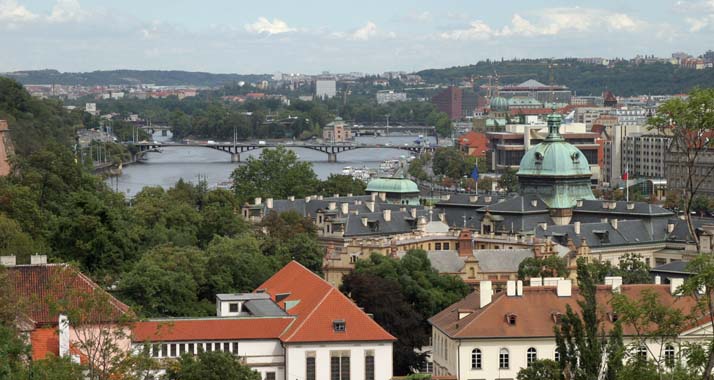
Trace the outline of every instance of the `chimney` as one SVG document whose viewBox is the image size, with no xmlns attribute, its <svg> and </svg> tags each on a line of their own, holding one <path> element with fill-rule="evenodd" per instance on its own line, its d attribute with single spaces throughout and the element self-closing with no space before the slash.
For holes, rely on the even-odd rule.
<svg viewBox="0 0 714 380">
<path fill-rule="evenodd" d="M 546 277 L 544 278 L 543 279 L 543 286 L 557 286 L 558 282 L 559 281 L 563 279 L 559 277 Z"/>
<path fill-rule="evenodd" d="M 416 218 L 417 213 L 417 209 L 418 208 L 414 207 L 409 210 L 412 218 Z"/>
<path fill-rule="evenodd" d="M 262 203 L 262 198 L 260 197 L 256 197 L 254 201 L 254 204 L 257 205 L 261 205 Z"/>
<path fill-rule="evenodd" d="M 475 203 L 477 202 L 479 197 L 477 196 L 479 195 L 470 195 L 469 198 L 469 202 L 471 203 Z"/>
<path fill-rule="evenodd" d="M 34 265 L 40 265 L 47 264 L 47 255 L 33 255 L 29 258 L 31 258 L 31 264 Z"/>
<path fill-rule="evenodd" d="M 608 201 L 603 201 L 602 206 L 603 209 L 607 209 L 608 207 Z"/>
<path fill-rule="evenodd" d="M 672 223 L 668 223 L 667 226 L 667 233 L 671 233 L 670 234 L 673 232 L 675 225 Z"/>
<path fill-rule="evenodd" d="M 516 296 L 516 281 L 512 280 L 508 280 L 506 286 L 507 284 L 506 295 L 510 297 Z"/>
<path fill-rule="evenodd" d="M 458 240 L 458 255 L 462 257 L 473 257 L 473 241 L 471 231 L 467 229 L 465 229 L 460 232 Z"/>
<path fill-rule="evenodd" d="M 368 201 L 364 203 L 370 212 L 374 212 L 375 206 L 375 202 L 373 201 Z"/>
<path fill-rule="evenodd" d="M 530 286 L 533 287 L 539 286 L 543 286 L 543 283 L 542 278 L 538 277 L 536 277 L 530 279 Z"/>
<path fill-rule="evenodd" d="M 328 205 L 328 210 L 330 210 L 331 211 L 336 209 L 336 202 L 329 202 Z"/>
<path fill-rule="evenodd" d="M 383 212 L 383 217 L 386 222 L 390 222 L 391 220 L 391 210 L 389 209 L 384 209 Z"/>
<path fill-rule="evenodd" d="M 305 202 L 308 203 L 312 200 L 311 196 L 306 196 L 305 198 Z"/>
<path fill-rule="evenodd" d="M 487 280 L 483 280 L 485 281 L 481 281 L 479 285 L 480 289 L 479 293 L 480 297 L 480 307 L 482 308 L 486 306 L 491 303 L 493 294 L 492 286 L 492 282 Z"/>
<path fill-rule="evenodd" d="M 654 281 L 655 284 L 660 285 L 661 283 L 661 277 L 659 276 L 655 276 Z"/>
<path fill-rule="evenodd" d="M 547 231 L 548 224 L 546 223 L 540 223 L 540 227 L 545 231 Z"/>
<path fill-rule="evenodd" d="M 581 231 L 581 223 L 578 221 L 577 220 L 574 224 L 574 231 L 576 235 L 580 235 Z"/>
<path fill-rule="evenodd" d="M 59 314 L 58 319 L 58 326 L 59 348 L 59 357 L 65 357 L 70 355 L 70 330 L 69 321 L 67 316 L 63 314 Z"/>
<path fill-rule="evenodd" d="M 670 278 L 670 291 L 672 295 L 679 295 L 678 292 L 679 292 L 679 288 L 683 285 L 684 281 L 682 278 Z"/>
<path fill-rule="evenodd" d="M 371 201 L 374 202 L 376 201 L 377 196 L 377 192 L 373 192 L 369 195 L 371 196 Z"/>
<path fill-rule="evenodd" d="M 349 210 L 349 203 L 345 202 L 341 203 L 341 213 L 344 214 L 348 214 Z"/>
<path fill-rule="evenodd" d="M 632 210 L 636 207 L 635 206 L 634 202 L 628 202 L 627 204 L 627 208 L 628 210 Z"/>
<path fill-rule="evenodd" d="M 577 200 L 576 203 L 576 207 L 582 207 L 583 205 L 583 200 Z"/>
<path fill-rule="evenodd" d="M 606 286 L 607 285 L 611 285 L 613 293 L 620 293 L 622 284 L 623 284 L 623 280 L 622 277 L 618 276 L 606 276 L 604 280 Z"/>
<path fill-rule="evenodd" d="M 361 220 L 363 226 L 366 227 L 367 227 L 368 223 L 368 218 L 366 217 L 362 217 Z"/>
<path fill-rule="evenodd" d="M 615 218 L 611 220 L 611 224 L 613 228 L 613 229 L 617 230 L 618 228 L 618 219 Z"/>
<path fill-rule="evenodd" d="M 517 280 L 516 283 L 516 296 L 523 296 L 523 281 L 521 280 Z"/>
<path fill-rule="evenodd" d="M 7 267 L 13 267 L 17 265 L 16 262 L 16 256 L 12 255 L 13 256 L 0 256 L 0 265 Z"/>
<path fill-rule="evenodd" d="M 485 196 L 484 200 L 486 203 L 490 203 L 492 201 L 492 197 L 489 195 L 490 196 Z"/>
<path fill-rule="evenodd" d="M 615 209 L 617 206 L 617 202 L 615 201 L 611 201 L 609 205 L 609 209 Z"/>
<path fill-rule="evenodd" d="M 347 197 L 353 197 L 353 193 L 347 193 Z"/>
<path fill-rule="evenodd" d="M 323 196 L 322 195 L 318 195 L 317 198 L 317 200 L 323 200 Z"/>
<path fill-rule="evenodd" d="M 562 297 L 570 297 L 572 294 L 572 284 L 571 280 L 567 280 L 559 279 L 557 283 L 557 296 Z"/>
<path fill-rule="evenodd" d="M 273 207 L 273 198 L 267 198 L 266 201 L 266 206 L 268 209 L 272 209 Z"/>
<path fill-rule="evenodd" d="M 380 200 L 383 202 L 387 201 L 386 200 L 386 193 L 384 192 L 380 192 L 379 195 Z"/>
<path fill-rule="evenodd" d="M 295 197 L 293 196 L 288 196 L 288 200 L 292 202 L 293 201 L 295 200 Z"/>
<path fill-rule="evenodd" d="M 333 198 L 339 198 L 340 196 L 340 194 L 339 193 L 335 193 L 334 195 L 333 193 Z"/>
<path fill-rule="evenodd" d="M 531 200 L 531 206 L 533 207 L 537 207 L 538 203 L 539 202 L 535 199 Z"/>
</svg>

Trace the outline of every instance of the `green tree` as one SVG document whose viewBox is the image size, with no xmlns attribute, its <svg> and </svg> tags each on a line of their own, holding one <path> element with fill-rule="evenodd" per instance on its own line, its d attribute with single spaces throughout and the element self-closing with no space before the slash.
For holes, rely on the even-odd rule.
<svg viewBox="0 0 714 380">
<path fill-rule="evenodd" d="M 164 380 L 221 380 L 225 379 L 242 380 L 261 380 L 260 374 L 241 363 L 239 358 L 229 353 L 213 351 L 215 352 L 201 352 L 196 356 L 184 355 L 172 365 L 167 368 Z"/>
<path fill-rule="evenodd" d="M 518 372 L 517 377 L 518 380 L 561 380 L 561 371 L 558 363 L 548 359 L 543 360 L 537 360 L 529 364 L 528 367 L 523 368 Z"/>
<path fill-rule="evenodd" d="M 527 258 L 520 263 L 518 269 L 518 279 L 525 280 L 534 277 L 565 277 L 568 273 L 566 260 L 556 255 L 551 255 L 546 257 L 531 257 Z"/>
<path fill-rule="evenodd" d="M 36 253 L 46 253 L 45 248 L 34 242 L 31 236 L 23 231 L 20 225 L 14 220 L 0 213 L 0 256 L 16 255 L 18 262 L 29 263 L 29 256 Z"/>
<path fill-rule="evenodd" d="M 253 236 L 249 234 L 244 234 L 233 238 L 223 237 L 217 237 L 211 242 L 206 251 L 208 258 L 206 263 L 207 269 L 206 271 L 208 294 L 251 292 L 270 277 L 278 269 L 275 258 L 263 254 L 260 248 L 260 242 Z"/>
<path fill-rule="evenodd" d="M 359 179 L 353 178 L 352 176 L 346 175 L 331 174 L 326 180 L 320 182 L 318 189 L 319 194 L 330 197 L 336 194 L 344 195 L 348 194 L 359 195 L 365 195 L 366 183 Z"/>
<path fill-rule="evenodd" d="M 687 270 L 694 274 L 688 278 L 680 289 L 681 294 L 695 296 L 699 301 L 697 306 L 692 312 L 690 318 L 695 321 L 701 320 L 705 320 L 714 322 L 714 256 L 710 255 L 697 255 L 688 265 Z M 714 368 L 714 336 L 710 336 L 707 343 L 702 344 L 699 348 L 694 350 L 695 355 L 698 352 L 701 359 L 703 379 L 708 380 L 712 379 L 712 371 Z"/>
<path fill-rule="evenodd" d="M 627 253 L 620 258 L 615 275 L 623 277 L 623 284 L 644 284 L 651 283 L 652 278 L 650 274 L 650 269 L 648 263 L 642 256 L 631 253 Z"/>
<path fill-rule="evenodd" d="M 319 182 L 309 162 L 301 162 L 295 153 L 282 147 L 272 149 L 264 149 L 258 159 L 250 157 L 245 164 L 241 166 L 232 173 L 231 177 L 233 181 L 233 189 L 241 204 L 256 197 L 283 199 L 289 196 L 302 197 L 316 193 Z"/>
<path fill-rule="evenodd" d="M 453 179 L 460 179 L 466 176 L 470 176 L 473 169 L 476 164 L 474 157 L 469 157 L 455 147 L 442 148 L 438 148 L 434 154 L 433 163 L 433 170 L 435 175 L 443 175 Z"/>
<path fill-rule="evenodd" d="M 29 360 L 30 352 L 29 348 L 25 343 L 17 330 L 13 326 L 6 324 L 0 324 L 0 378 L 5 379 L 22 379 L 25 371 L 24 364 Z"/>
<path fill-rule="evenodd" d="M 518 192 L 519 188 L 518 178 L 514 169 L 508 169 L 502 173 L 498 181 L 498 186 L 508 192 Z"/>
<path fill-rule="evenodd" d="M 82 365 L 72 362 L 71 358 L 69 357 L 60 358 L 50 354 L 49 357 L 42 360 L 32 362 L 28 371 L 31 372 L 31 378 L 34 380 L 84 380 L 83 368 Z"/>
</svg>

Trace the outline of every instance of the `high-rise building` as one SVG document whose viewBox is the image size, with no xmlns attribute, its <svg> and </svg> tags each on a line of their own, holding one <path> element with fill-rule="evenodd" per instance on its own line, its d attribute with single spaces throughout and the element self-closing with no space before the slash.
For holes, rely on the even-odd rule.
<svg viewBox="0 0 714 380">
<path fill-rule="evenodd" d="M 447 114 L 451 120 L 459 120 L 462 118 L 463 108 L 463 90 L 454 86 L 452 86 L 432 97 L 431 101 L 439 111 Z"/>
<path fill-rule="evenodd" d="M 332 79 L 319 79 L 315 81 L 315 95 L 317 98 L 326 99 L 336 96 L 336 80 Z"/>
</svg>

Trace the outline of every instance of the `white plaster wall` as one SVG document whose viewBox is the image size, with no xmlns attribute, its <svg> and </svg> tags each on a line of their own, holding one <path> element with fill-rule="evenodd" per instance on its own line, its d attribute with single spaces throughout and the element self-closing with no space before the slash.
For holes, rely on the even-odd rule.
<svg viewBox="0 0 714 380">
<path fill-rule="evenodd" d="M 294 344 L 286 345 L 286 375 L 285 380 L 304 380 L 306 375 L 306 358 L 308 352 L 314 351 L 316 359 L 316 379 L 330 379 L 330 351 L 350 351 L 350 378 L 356 380 L 365 379 L 365 352 L 369 350 L 374 351 L 375 363 L 375 380 L 390 380 L 392 376 L 392 342 L 383 342 L 343 343 L 329 344 Z"/>
</svg>

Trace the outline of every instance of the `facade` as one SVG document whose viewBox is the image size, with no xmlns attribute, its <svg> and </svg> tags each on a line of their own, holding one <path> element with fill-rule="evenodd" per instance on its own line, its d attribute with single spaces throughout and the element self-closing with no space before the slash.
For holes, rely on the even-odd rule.
<svg viewBox="0 0 714 380">
<path fill-rule="evenodd" d="M 506 98 L 520 97 L 523 98 L 532 98 L 541 103 L 552 102 L 570 104 L 571 102 L 572 92 L 566 86 L 552 85 L 547 85 L 531 79 L 520 84 L 511 86 L 503 86 L 499 88 L 499 95 Z"/>
<path fill-rule="evenodd" d="M 448 88 L 437 94 L 432 97 L 431 101 L 436 107 L 438 111 L 446 113 L 451 120 L 460 120 L 462 117 L 462 104 L 463 90 L 454 86 Z"/>
<path fill-rule="evenodd" d="M 382 90 L 377 92 L 376 99 L 378 104 L 384 104 L 392 102 L 402 102 L 407 100 L 407 94 L 403 92 L 395 92 L 392 90 Z"/>
<path fill-rule="evenodd" d="M 559 360 L 554 333 L 561 314 L 565 314 L 567 305 L 574 310 L 580 309 L 576 302 L 581 298 L 578 288 L 572 286 L 571 280 L 556 278 L 539 278 L 530 280 L 530 287 L 519 281 L 509 281 L 505 292 L 495 293 L 490 281 L 482 281 L 478 290 L 431 318 L 432 331 L 434 376 L 449 376 L 458 380 L 475 379 L 515 379 L 519 371 L 533 361 L 539 359 Z M 603 327 L 607 330 L 612 329 L 614 317 L 609 302 L 614 294 L 621 293 L 632 299 L 640 298 L 644 290 L 656 292 L 659 302 L 687 313 L 696 305 L 695 297 L 675 295 L 682 280 L 673 279 L 669 285 L 650 284 L 638 285 L 623 285 L 621 277 L 607 277 L 605 285 L 598 285 L 596 296 L 598 304 L 604 311 Z M 648 352 L 655 353 L 674 359 L 680 348 L 688 342 L 702 342 L 711 339 L 711 322 L 704 321 L 689 327 L 670 340 L 663 349 L 650 341 L 645 343 L 652 349 Z M 633 329 L 625 324 L 623 331 L 625 346 L 635 342 Z"/>
<path fill-rule="evenodd" d="M 647 125 L 648 119 L 650 115 L 650 110 L 643 108 L 620 108 L 612 111 L 611 114 L 618 118 L 618 124 L 622 126 L 643 126 Z"/>
<path fill-rule="evenodd" d="M 665 158 L 665 172 L 668 188 L 672 190 L 681 190 L 686 189 L 687 178 L 691 169 L 687 167 L 686 158 L 687 153 L 682 151 L 672 143 Z M 702 183 L 698 190 L 700 195 L 709 196 L 714 196 L 714 165 L 714 152 L 709 150 L 699 154 L 691 170 L 692 179 L 694 184 Z"/>
<path fill-rule="evenodd" d="M 634 134 L 629 136 L 625 136 L 622 142 L 622 163 L 628 170 L 628 174 L 630 178 L 664 179 L 666 177 L 665 170 L 665 158 L 668 154 L 671 138 L 666 136 L 647 134 Z"/>
<path fill-rule="evenodd" d="M 611 186 L 621 184 L 622 178 L 625 168 L 625 162 L 622 161 L 626 156 L 623 152 L 623 146 L 625 139 L 629 136 L 638 135 L 644 135 L 648 133 L 647 127 L 643 125 L 633 126 L 626 126 L 615 125 L 615 126 L 602 128 L 601 136 L 604 138 L 603 147 L 603 169 L 602 178 L 603 184 Z M 638 157 L 632 156 L 633 160 Z"/>
<path fill-rule="evenodd" d="M 345 122 L 340 117 L 336 117 L 334 121 L 328 124 L 323 130 L 323 140 L 330 143 L 342 142 L 346 142 L 352 140 L 353 136 L 350 128 L 346 126 Z"/>
<path fill-rule="evenodd" d="M 8 159 L 11 151 L 10 148 L 10 142 L 9 127 L 7 121 L 3 120 L 0 120 L 0 176 L 6 176 L 10 174 L 11 167 Z"/>
<path fill-rule="evenodd" d="M 332 79 L 317 79 L 315 82 L 315 97 L 323 99 L 327 99 L 336 96 L 336 80 Z"/>
<path fill-rule="evenodd" d="M 248 366 L 259 372 L 263 380 L 291 380 L 296 378 L 310 380 L 334 378 L 353 379 L 387 380 L 392 378 L 392 344 L 395 339 L 337 289 L 298 263 L 293 260 L 250 294 L 222 294 L 217 296 L 217 316 L 212 318 L 154 320 L 139 322 L 135 325 L 132 344 L 136 350 L 141 349 L 145 343 L 151 343 L 152 356 L 160 360 L 176 358 L 182 354 L 204 351 L 224 351 L 240 356 Z"/>
</svg>

